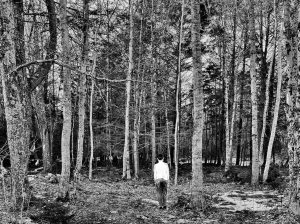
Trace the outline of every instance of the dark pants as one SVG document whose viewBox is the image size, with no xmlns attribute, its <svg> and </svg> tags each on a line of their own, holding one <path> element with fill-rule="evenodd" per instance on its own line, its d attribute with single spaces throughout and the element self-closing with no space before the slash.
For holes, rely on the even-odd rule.
<svg viewBox="0 0 300 224">
<path fill-rule="evenodd" d="M 160 180 L 158 180 L 156 184 L 156 189 L 158 197 L 159 206 L 161 207 L 166 206 L 167 187 L 167 181 L 166 181 L 162 179 Z"/>
</svg>

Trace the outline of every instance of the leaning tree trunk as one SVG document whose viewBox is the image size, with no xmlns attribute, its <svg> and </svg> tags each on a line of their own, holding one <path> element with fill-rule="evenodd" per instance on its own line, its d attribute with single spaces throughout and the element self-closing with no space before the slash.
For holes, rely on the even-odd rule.
<svg viewBox="0 0 300 224">
<path fill-rule="evenodd" d="M 201 49 L 200 34 L 201 30 L 200 13 L 200 0 L 192 0 L 191 11 L 192 9 L 192 41 L 193 63 L 193 96 L 194 106 L 193 104 L 194 118 L 193 116 L 194 127 L 192 141 L 192 198 L 192 202 L 194 206 L 204 208 L 203 185 L 202 155 L 202 150 L 203 138 L 202 140 L 204 121 L 204 108 L 203 83 L 203 79 L 201 69 L 202 68 L 201 61 Z"/>
<path fill-rule="evenodd" d="M 250 35 L 250 65 L 251 87 L 251 95 L 252 117 L 252 171 L 251 184 L 255 185 L 258 184 L 259 178 L 259 163 L 258 140 L 258 119 L 257 96 L 257 89 L 256 84 L 257 86 L 256 75 L 256 49 L 255 42 L 256 44 L 255 24 L 254 1 L 255 0 L 251 0 L 250 3 L 249 19 L 250 19 L 249 23 Z"/>
<path fill-rule="evenodd" d="M 64 67 L 62 70 L 63 84 L 63 96 L 62 100 L 63 110 L 63 125 L 61 139 L 61 153 L 62 167 L 60 183 L 60 192 L 59 197 L 62 199 L 68 199 L 69 193 L 70 168 L 70 146 L 71 124 L 72 115 L 71 94 L 71 73 L 70 69 Z M 60 12 L 61 32 L 62 38 L 61 36 L 62 54 L 62 60 L 65 64 L 69 64 L 70 59 L 69 53 L 70 55 L 69 35 L 66 16 L 67 16 L 67 0 L 60 0 Z"/>
<path fill-rule="evenodd" d="M 264 184 L 267 181 L 271 159 L 273 144 L 275 137 L 276 130 L 278 117 L 279 113 L 279 109 L 281 96 L 282 73 L 282 61 L 281 63 L 282 57 L 282 47 L 283 27 L 283 23 L 280 28 L 280 37 L 278 49 L 278 60 L 277 79 L 277 83 L 276 96 L 274 112 L 272 125 L 270 138 L 269 141 L 267 151 L 266 162 L 264 171 L 263 176 L 263 180 Z M 277 23 L 276 14 L 275 12 L 275 24 L 278 24 Z M 276 11 L 275 4 L 274 5 L 274 11 L 277 12 Z M 275 61 L 274 57 L 272 61 Z M 275 25 L 276 29 L 278 27 Z M 275 55 L 275 51 L 274 49 L 274 53 Z"/>
<path fill-rule="evenodd" d="M 18 66 L 25 63 L 23 6 L 23 1 L 14 2 L 7 0 L 0 1 L 0 14 L 2 18 L 0 38 L 2 43 L 6 45 L 1 44 L 0 49 L 0 72 L 2 80 L 2 87 L 5 111 L 5 115 L 7 124 L 7 136 L 10 153 L 12 185 L 11 187 L 12 197 L 12 205 L 13 209 L 20 209 L 29 198 L 29 189 L 27 186 L 27 168 L 30 152 L 29 148 L 30 130 L 32 121 L 31 120 L 31 113 L 32 113 L 30 101 L 29 88 L 26 75 L 25 70 L 10 72 Z"/>
<path fill-rule="evenodd" d="M 129 142 L 129 134 L 130 130 L 129 125 L 130 119 L 129 121 L 130 103 L 131 82 L 131 77 L 133 69 L 133 11 L 132 6 L 133 8 L 132 0 L 129 1 L 130 25 L 130 30 L 129 55 L 129 63 L 127 76 L 126 85 L 126 96 L 125 117 L 125 141 L 124 145 L 123 164 L 123 174 L 122 178 L 128 177 L 126 178 L 131 180 L 130 165 Z"/>
<path fill-rule="evenodd" d="M 83 153 L 83 149 L 85 120 L 85 116 L 86 110 L 85 112 L 86 92 L 86 74 L 85 74 L 87 66 L 88 49 L 89 27 L 89 9 L 88 0 L 83 0 L 84 9 L 83 12 L 83 18 L 84 22 L 82 30 L 83 36 L 83 43 L 81 69 L 83 73 L 81 74 L 80 75 L 79 81 L 78 98 L 79 96 L 78 103 L 78 127 L 77 154 L 76 165 L 74 173 L 74 178 L 76 179 L 80 179 L 80 172 L 82 167 Z"/>
</svg>

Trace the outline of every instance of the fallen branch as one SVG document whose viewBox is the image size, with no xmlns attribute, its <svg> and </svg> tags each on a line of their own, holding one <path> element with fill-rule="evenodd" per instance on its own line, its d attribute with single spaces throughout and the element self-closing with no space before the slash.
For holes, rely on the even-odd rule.
<svg viewBox="0 0 300 224">
<path fill-rule="evenodd" d="M 158 207 L 159 203 L 159 202 L 155 200 L 149 199 L 141 199 L 142 202 L 145 202 L 150 204 L 157 205 Z"/>
</svg>

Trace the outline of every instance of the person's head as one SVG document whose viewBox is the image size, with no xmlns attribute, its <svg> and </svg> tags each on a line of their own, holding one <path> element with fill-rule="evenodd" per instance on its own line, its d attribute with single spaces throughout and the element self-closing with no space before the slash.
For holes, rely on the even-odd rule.
<svg viewBox="0 0 300 224">
<path fill-rule="evenodd" d="M 163 161 L 164 157 L 162 154 L 158 154 L 157 158 L 159 161 Z"/>
</svg>

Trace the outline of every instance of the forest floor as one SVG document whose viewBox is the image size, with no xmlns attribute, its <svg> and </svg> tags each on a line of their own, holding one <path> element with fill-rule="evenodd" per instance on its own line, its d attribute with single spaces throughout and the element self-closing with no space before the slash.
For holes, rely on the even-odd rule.
<svg viewBox="0 0 300 224">
<path fill-rule="evenodd" d="M 286 190 L 273 190 L 268 186 L 252 187 L 248 184 L 228 183 L 222 173 L 224 168 L 214 167 L 209 167 L 209 172 L 205 172 L 204 181 L 204 191 L 206 202 L 206 208 L 202 210 L 191 208 L 190 203 L 190 180 L 191 176 L 190 169 L 180 169 L 178 186 L 170 184 L 168 194 L 168 209 L 160 210 L 156 204 L 156 193 L 150 171 L 142 171 L 140 180 L 131 180 L 127 181 L 121 179 L 121 170 L 116 168 L 99 168 L 94 171 L 93 181 L 89 181 L 86 176 L 82 181 L 71 189 L 71 200 L 67 202 L 56 202 L 58 184 L 50 183 L 46 175 L 38 174 L 29 176 L 30 183 L 33 187 L 34 198 L 29 209 L 22 214 L 26 223 L 34 223 L 45 224 L 56 223 L 85 224 L 101 224 L 158 223 L 176 223 L 180 224 L 189 223 L 282 223 L 290 224 L 299 223 L 298 219 L 288 211 L 287 205 L 288 201 Z M 0 224 L 13 223 L 12 215 L 6 210 L 2 191 L 0 195 Z M 254 201 L 264 197 L 265 201 Z M 256 209 L 258 205 L 263 205 L 262 209 Z"/>
</svg>

